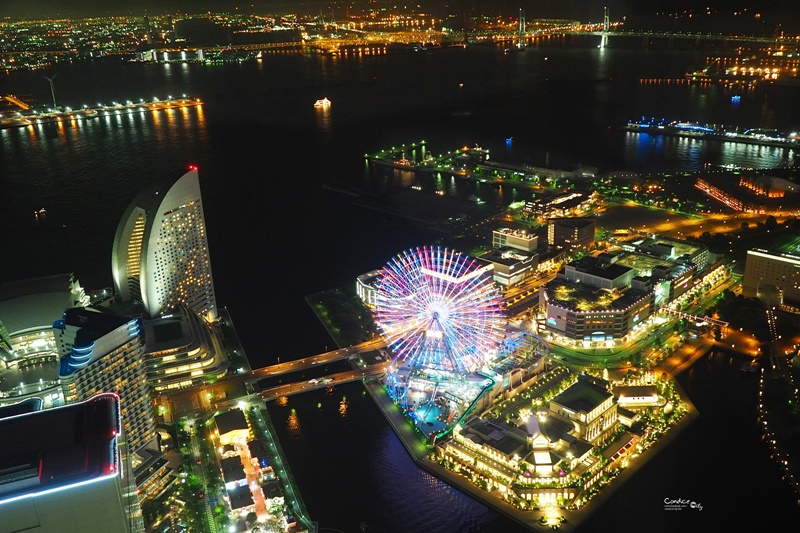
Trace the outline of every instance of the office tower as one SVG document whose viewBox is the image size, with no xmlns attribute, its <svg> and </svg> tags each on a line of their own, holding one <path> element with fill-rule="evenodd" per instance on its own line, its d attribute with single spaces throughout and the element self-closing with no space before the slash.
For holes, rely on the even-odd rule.
<svg viewBox="0 0 800 533">
<path fill-rule="evenodd" d="M 148 316 L 153 319 L 168 313 L 183 304 L 209 321 L 214 321 L 217 312 L 197 169 L 192 169 L 179 178 L 153 185 L 138 195 L 126 210 L 117 229 L 112 252 L 112 271 L 116 293 L 122 300 L 139 302 Z"/>
<path fill-rule="evenodd" d="M 119 317 L 87 308 L 73 308 L 67 310 L 62 318 L 52 324 L 58 352 L 60 356 L 59 374 L 66 403 L 82 401 L 97 393 L 114 392 L 120 396 L 122 417 L 128 449 L 133 453 L 155 439 L 155 426 L 153 410 L 145 372 L 143 335 L 140 330 L 140 319 Z"/>
<path fill-rule="evenodd" d="M 126 477 L 132 477 L 121 462 L 117 440 L 121 433 L 119 397 L 112 393 L 105 393 L 76 404 L 13 416 L 0 419 L 0 498 L 0 532 L 33 531 L 44 533 L 84 533 L 88 532 L 131 533 L 143 531 L 141 515 L 128 513 L 130 506 L 139 507 L 134 495 L 125 489 Z"/>
</svg>

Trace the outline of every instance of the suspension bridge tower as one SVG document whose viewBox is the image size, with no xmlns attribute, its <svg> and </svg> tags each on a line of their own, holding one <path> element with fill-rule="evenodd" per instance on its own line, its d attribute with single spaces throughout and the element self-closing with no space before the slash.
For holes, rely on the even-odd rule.
<svg viewBox="0 0 800 533">
<path fill-rule="evenodd" d="M 599 47 L 602 49 L 606 47 L 608 43 L 608 35 L 610 27 L 608 7 L 604 7 L 604 13 L 603 26 L 601 38 L 601 43 Z"/>
</svg>

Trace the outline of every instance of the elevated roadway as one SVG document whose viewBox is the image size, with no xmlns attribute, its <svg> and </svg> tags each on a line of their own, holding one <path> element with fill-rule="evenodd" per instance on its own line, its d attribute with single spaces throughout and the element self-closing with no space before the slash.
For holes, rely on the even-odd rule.
<svg viewBox="0 0 800 533">
<path fill-rule="evenodd" d="M 173 418 L 228 409 L 236 406 L 240 400 L 253 401 L 259 399 L 269 400 L 278 397 L 330 386 L 381 374 L 385 372 L 386 362 L 315 378 L 314 382 L 305 379 L 266 388 L 261 395 L 257 382 L 267 378 L 289 374 L 315 368 L 320 365 L 357 357 L 362 354 L 384 348 L 387 344 L 381 337 L 353 346 L 330 351 L 293 361 L 271 365 L 246 372 L 230 375 L 211 383 L 188 388 L 163 392 L 158 402 Z"/>
<path fill-rule="evenodd" d="M 317 366 L 351 358 L 358 357 L 362 354 L 384 348 L 388 345 L 384 339 L 381 338 L 367 341 L 357 345 L 330 351 L 288 362 L 280 363 L 225 377 L 215 382 L 215 385 L 237 383 L 254 383 L 263 379 L 311 369 Z M 332 378 L 335 374 L 327 378 Z"/>
<path fill-rule="evenodd" d="M 374 376 L 379 376 L 385 373 L 390 362 L 385 362 L 376 365 L 372 365 L 364 369 L 352 370 L 331 374 L 324 378 L 306 381 L 283 384 L 276 386 L 266 388 L 261 390 L 260 395 L 266 401 L 272 400 L 281 397 L 317 389 L 329 387 Z"/>
</svg>

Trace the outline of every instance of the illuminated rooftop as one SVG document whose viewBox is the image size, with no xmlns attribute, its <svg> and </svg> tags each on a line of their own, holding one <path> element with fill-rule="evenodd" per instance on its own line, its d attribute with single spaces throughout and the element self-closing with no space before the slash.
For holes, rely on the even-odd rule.
<svg viewBox="0 0 800 533">
<path fill-rule="evenodd" d="M 529 240 L 536 238 L 536 234 L 528 232 L 523 230 L 508 228 L 502 227 L 504 228 L 498 228 L 494 230 L 495 232 L 506 235 L 511 236 L 522 239 Z"/>
<path fill-rule="evenodd" d="M 792 239 L 785 243 L 779 246 L 775 247 L 772 251 L 772 253 L 780 254 L 790 258 L 800 259 L 800 235 L 797 235 Z"/>
<path fill-rule="evenodd" d="M 519 250 L 507 247 L 494 250 L 491 250 L 480 256 L 480 259 L 507 266 L 511 266 L 516 265 L 521 262 L 528 261 L 535 257 L 536 253 L 526 253 Z"/>
<path fill-rule="evenodd" d="M 670 268 L 674 265 L 669 262 L 656 257 L 644 254 L 630 253 L 621 255 L 617 259 L 616 264 L 622 265 L 632 268 L 636 271 L 636 276 L 647 275 L 651 272 L 653 268 L 661 266 L 661 267 Z"/>
<path fill-rule="evenodd" d="M 627 308 L 648 295 L 648 293 L 631 289 L 622 291 L 618 290 L 598 289 L 579 283 L 556 278 L 546 285 L 546 293 L 549 301 L 561 307 L 578 311 L 592 311 L 605 309 L 620 310 Z"/>
</svg>

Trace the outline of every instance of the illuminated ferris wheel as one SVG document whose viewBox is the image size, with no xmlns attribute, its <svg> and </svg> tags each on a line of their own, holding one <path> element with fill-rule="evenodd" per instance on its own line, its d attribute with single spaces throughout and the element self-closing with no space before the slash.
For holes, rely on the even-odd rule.
<svg viewBox="0 0 800 533">
<path fill-rule="evenodd" d="M 424 247 L 409 250 L 397 255 L 383 267 L 376 289 L 376 303 L 375 318 L 396 358 L 412 368 L 439 370 L 465 375 L 479 368 L 495 356 L 503 336 L 504 317 L 500 296 L 487 269 L 473 259 L 458 252 L 438 247 Z"/>
</svg>

